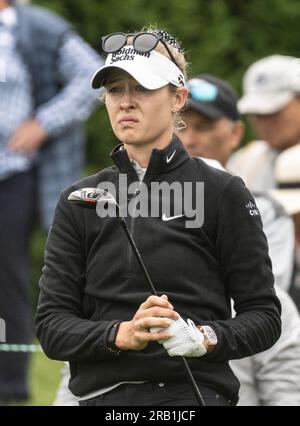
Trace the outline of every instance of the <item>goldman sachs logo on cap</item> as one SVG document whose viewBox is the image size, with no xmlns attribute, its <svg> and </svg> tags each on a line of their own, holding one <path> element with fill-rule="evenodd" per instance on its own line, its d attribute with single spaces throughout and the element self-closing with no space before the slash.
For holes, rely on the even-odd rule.
<svg viewBox="0 0 300 426">
<path fill-rule="evenodd" d="M 134 60 L 137 55 L 142 56 L 149 58 L 150 58 L 150 52 L 139 52 L 137 51 L 133 48 L 127 47 L 129 48 L 123 48 L 120 50 L 112 54 L 112 57 L 110 62 L 111 64 L 120 61 L 127 61 Z"/>
</svg>

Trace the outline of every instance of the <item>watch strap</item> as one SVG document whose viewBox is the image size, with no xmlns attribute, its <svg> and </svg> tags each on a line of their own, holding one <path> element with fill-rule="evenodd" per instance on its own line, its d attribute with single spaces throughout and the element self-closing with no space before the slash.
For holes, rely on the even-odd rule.
<svg viewBox="0 0 300 426">
<path fill-rule="evenodd" d="M 119 355 L 121 353 L 121 349 L 116 346 L 116 339 L 120 325 L 122 321 L 117 321 L 111 326 L 108 332 L 107 339 L 107 350 L 115 355 Z"/>
</svg>

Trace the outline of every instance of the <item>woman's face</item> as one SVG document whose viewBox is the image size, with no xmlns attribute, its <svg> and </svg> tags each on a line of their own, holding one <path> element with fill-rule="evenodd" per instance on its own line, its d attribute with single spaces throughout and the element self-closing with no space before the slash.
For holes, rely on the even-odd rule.
<svg viewBox="0 0 300 426">
<path fill-rule="evenodd" d="M 116 136 L 122 143 L 130 145 L 154 145 L 158 148 L 163 145 L 166 140 L 169 144 L 174 128 L 173 119 L 173 112 L 179 110 L 184 103 L 180 107 L 180 95 L 172 92 L 168 86 L 155 90 L 148 90 L 143 87 L 127 73 L 121 70 L 112 70 L 109 75 L 105 86 L 106 90 L 105 101 L 112 128 Z"/>
</svg>

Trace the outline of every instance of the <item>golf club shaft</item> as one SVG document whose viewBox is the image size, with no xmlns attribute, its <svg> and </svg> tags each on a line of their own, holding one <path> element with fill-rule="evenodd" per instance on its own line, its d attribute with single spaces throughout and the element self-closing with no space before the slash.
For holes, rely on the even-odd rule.
<svg viewBox="0 0 300 426">
<path fill-rule="evenodd" d="M 152 281 L 147 271 L 142 259 L 138 250 L 131 234 L 129 231 L 128 227 L 125 220 L 122 216 L 119 216 L 119 217 L 122 227 L 126 234 L 132 249 L 138 262 L 145 277 L 146 281 L 149 286 L 149 289 L 152 295 L 157 295 L 157 293 L 155 289 Z"/>
<path fill-rule="evenodd" d="M 142 271 L 147 283 L 149 286 L 150 293 L 157 296 L 157 293 L 154 286 L 141 257 L 136 245 L 126 223 L 125 219 L 120 214 L 118 217 L 120 220 L 121 225 L 127 237 L 133 251 Z M 181 360 L 182 364 L 186 372 L 186 374 L 195 394 L 195 397 L 200 406 L 205 406 L 205 403 L 203 399 L 200 391 L 187 362 L 185 358 L 182 355 Z"/>
</svg>

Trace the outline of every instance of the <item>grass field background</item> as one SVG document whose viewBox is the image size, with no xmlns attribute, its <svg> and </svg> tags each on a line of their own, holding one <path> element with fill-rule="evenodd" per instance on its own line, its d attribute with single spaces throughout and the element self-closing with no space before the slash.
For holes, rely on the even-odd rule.
<svg viewBox="0 0 300 426">
<path fill-rule="evenodd" d="M 34 353 L 31 358 L 30 375 L 30 381 L 31 399 L 24 405 L 31 406 L 49 406 L 53 403 L 61 378 L 60 374 L 63 364 L 62 362 L 53 361 L 49 359 L 42 353 Z"/>
</svg>

